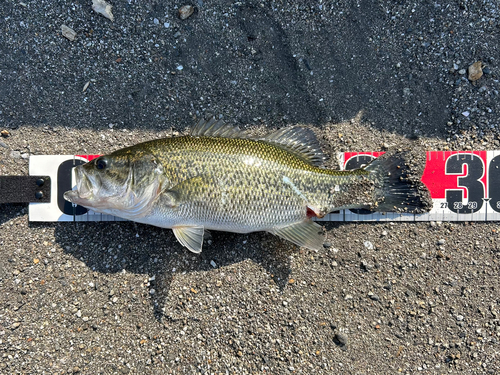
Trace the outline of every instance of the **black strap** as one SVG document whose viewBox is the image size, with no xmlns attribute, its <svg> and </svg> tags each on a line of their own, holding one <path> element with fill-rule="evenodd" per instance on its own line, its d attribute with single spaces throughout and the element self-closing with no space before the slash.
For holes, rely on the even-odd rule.
<svg viewBox="0 0 500 375">
<path fill-rule="evenodd" d="M 42 202 L 46 203 L 51 201 L 51 179 L 47 176 L 0 176 L 0 204 L 7 203 L 21 203 Z"/>
</svg>

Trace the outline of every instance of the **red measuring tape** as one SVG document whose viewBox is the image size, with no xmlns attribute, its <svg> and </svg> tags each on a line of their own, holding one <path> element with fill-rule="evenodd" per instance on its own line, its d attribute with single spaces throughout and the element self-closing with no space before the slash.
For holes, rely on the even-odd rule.
<svg viewBox="0 0 500 375">
<path fill-rule="evenodd" d="M 327 215 L 319 221 L 493 221 L 500 220 L 500 151 L 428 151 L 426 155 L 426 162 L 421 181 L 429 188 L 433 202 L 433 208 L 430 212 L 421 214 L 376 213 L 362 210 L 345 210 Z M 85 163 L 101 155 L 44 155 L 30 157 L 30 175 L 40 175 L 49 176 L 52 182 L 51 201 L 30 203 L 29 210 L 29 221 L 121 221 L 122 219 L 93 212 L 64 200 L 63 193 L 76 185 L 71 171 L 74 166 Z M 366 164 L 384 152 L 347 152 L 339 155 L 341 169 L 354 169 Z"/>
</svg>

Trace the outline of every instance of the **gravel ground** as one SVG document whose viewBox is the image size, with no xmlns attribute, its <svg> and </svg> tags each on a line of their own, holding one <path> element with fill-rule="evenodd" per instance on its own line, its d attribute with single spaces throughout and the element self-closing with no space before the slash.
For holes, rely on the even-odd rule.
<svg viewBox="0 0 500 375">
<path fill-rule="evenodd" d="M 498 223 L 326 223 L 328 242 L 323 252 L 297 248 L 266 233 L 243 235 L 213 232 L 199 257 L 179 246 L 171 231 L 132 223 L 28 223 L 26 205 L 0 205 L 0 374 L 76 373 L 89 374 L 225 373 L 312 374 L 459 373 L 463 374 L 500 373 L 500 228 Z M 113 1 L 114 23 L 91 10 L 92 1 L 6 1 L 0 2 L 0 131 L 0 175 L 27 174 L 29 155 L 52 154 L 103 153 L 144 140 L 185 132 L 198 118 L 216 113 L 250 131 L 263 132 L 287 125 L 308 124 L 314 127 L 326 153 L 401 148 L 420 150 L 500 149 L 500 8 L 497 0 L 387 1 L 305 1 L 193 1 L 194 14 L 182 21 L 177 9 L 188 3 L 169 1 Z M 484 75 L 477 81 L 468 80 L 468 66 L 481 60 Z M 65 38 L 60 30 L 63 23 L 77 32 L 74 42 Z"/>
</svg>

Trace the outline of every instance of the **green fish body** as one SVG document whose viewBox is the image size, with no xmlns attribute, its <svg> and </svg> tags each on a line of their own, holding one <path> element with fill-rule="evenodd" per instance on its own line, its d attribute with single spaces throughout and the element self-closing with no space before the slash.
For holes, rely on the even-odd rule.
<svg viewBox="0 0 500 375">
<path fill-rule="evenodd" d="M 331 170 L 320 167 L 324 158 L 313 131 L 309 128 L 295 127 L 280 130 L 262 138 L 250 138 L 238 129 L 214 120 L 207 122 L 201 120 L 189 136 L 160 139 L 147 142 L 113 152 L 76 168 L 77 190 L 66 192 L 65 199 L 96 211 L 114 215 L 135 221 L 166 228 L 172 228 L 179 242 L 193 252 L 201 252 L 204 231 L 208 229 L 242 233 L 265 231 L 275 234 L 301 246 L 317 250 L 323 246 L 324 236 L 321 226 L 311 220 L 311 216 L 322 217 L 331 211 L 350 208 L 363 208 L 386 211 L 401 209 L 410 211 L 423 207 L 420 188 L 407 181 L 401 155 L 378 159 L 365 168 L 352 171 Z"/>
</svg>

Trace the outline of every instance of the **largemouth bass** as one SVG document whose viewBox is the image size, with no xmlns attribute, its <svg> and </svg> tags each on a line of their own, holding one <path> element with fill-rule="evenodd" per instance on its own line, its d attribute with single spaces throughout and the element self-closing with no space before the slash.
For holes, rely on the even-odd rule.
<svg viewBox="0 0 500 375">
<path fill-rule="evenodd" d="M 251 137 L 234 127 L 213 119 L 200 121 L 189 135 L 155 140 L 118 150 L 75 168 L 77 189 L 64 193 L 64 199 L 95 211 L 165 228 L 172 228 L 176 237 L 181 244 L 196 253 L 201 253 L 205 229 L 243 233 L 266 231 L 299 245 L 312 249 L 321 249 L 325 238 L 322 227 L 310 219 L 314 216 L 321 217 L 332 211 L 353 208 L 363 208 L 375 211 L 399 211 L 412 212 L 426 208 L 424 184 L 412 182 L 407 178 L 408 168 L 401 153 L 382 156 L 363 168 L 351 171 L 341 171 L 322 168 L 324 158 L 314 132 L 307 127 L 294 127 L 282 129 L 261 138 Z"/>
</svg>

